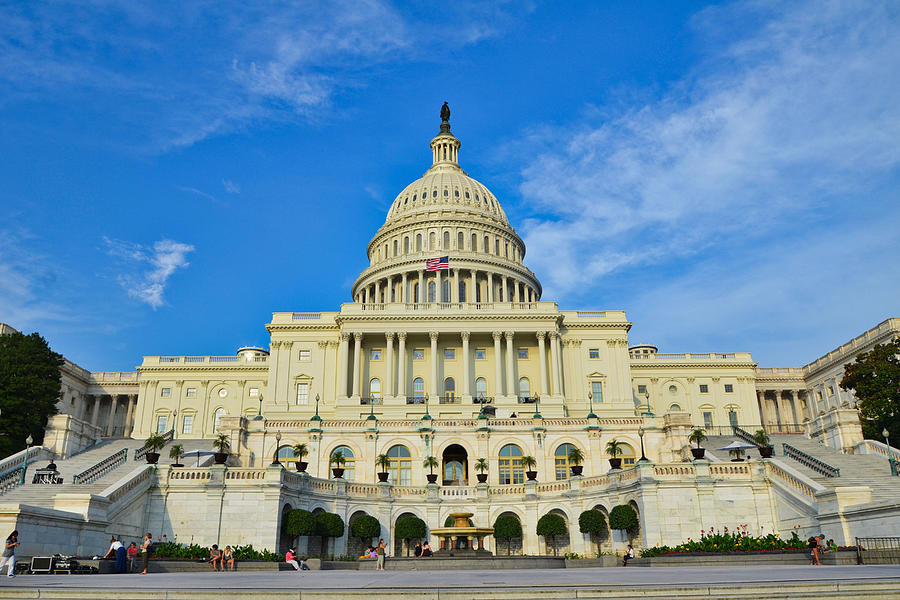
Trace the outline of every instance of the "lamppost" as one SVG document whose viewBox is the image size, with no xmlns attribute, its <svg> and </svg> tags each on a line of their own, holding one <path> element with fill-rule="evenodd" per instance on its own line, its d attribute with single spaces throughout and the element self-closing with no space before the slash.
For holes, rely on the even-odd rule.
<svg viewBox="0 0 900 600">
<path fill-rule="evenodd" d="M 311 420 L 316 421 L 320 421 L 322 420 L 320 416 L 319 415 L 319 406 L 320 398 L 319 394 L 317 394 L 315 399 L 316 403 L 315 415 L 313 416 Z"/>
<path fill-rule="evenodd" d="M 26 446 L 21 478 L 20 483 L 24 485 L 27 470 L 28 462 L 28 456 L 30 448 L 33 442 L 33 439 L 31 435 L 28 435 L 26 439 Z"/>
<path fill-rule="evenodd" d="M 898 461 L 894 459 L 889 441 L 889 430 L 885 427 L 882 432 L 882 434 L 885 439 L 885 443 L 887 447 L 889 462 L 891 470 L 891 476 L 898 476 Z"/>
<path fill-rule="evenodd" d="M 273 461 L 271 466 L 281 466 L 278 456 L 280 443 L 282 436 L 280 430 L 276 432 L 275 438 L 276 442 L 276 447 L 274 452 Z"/>
<path fill-rule="evenodd" d="M 539 406 L 540 396 L 538 395 L 536 396 L 535 397 L 535 411 L 533 417 L 534 418 L 541 418 L 541 416 L 539 413 Z"/>
<path fill-rule="evenodd" d="M 254 417 L 254 420 L 263 420 L 263 417 L 261 411 L 262 411 L 263 397 L 262 393 L 259 393 L 259 406 L 258 415 Z"/>
<path fill-rule="evenodd" d="M 648 416 L 653 416 L 653 414 L 650 402 L 650 392 L 646 391 L 644 394 L 646 401 L 647 409 L 645 413 L 644 414 Z"/>
<path fill-rule="evenodd" d="M 172 438 L 174 441 L 177 428 L 177 416 L 178 412 L 177 409 L 173 411 L 173 421 L 172 434 Z"/>
<path fill-rule="evenodd" d="M 644 437 L 645 431 L 643 427 L 639 427 L 638 434 L 640 438 L 641 446 L 641 457 L 638 462 L 650 462 L 645 455 L 644 441 Z"/>
<path fill-rule="evenodd" d="M 592 392 L 590 391 L 588 392 L 589 406 L 589 412 L 587 416 L 587 418 L 597 418 L 593 411 L 592 400 Z"/>
</svg>

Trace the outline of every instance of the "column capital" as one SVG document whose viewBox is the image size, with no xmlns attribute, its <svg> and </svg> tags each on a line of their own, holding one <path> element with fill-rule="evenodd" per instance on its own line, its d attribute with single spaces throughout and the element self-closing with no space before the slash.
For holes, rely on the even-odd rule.
<svg viewBox="0 0 900 600">
<path fill-rule="evenodd" d="M 507 340 L 512 341 L 514 337 L 515 333 L 512 331 L 507 331 L 503 333 L 505 334 L 504 335 Z"/>
<path fill-rule="evenodd" d="M 432 342 L 436 342 L 438 340 L 439 336 L 439 332 L 435 331 L 429 331 L 429 336 Z"/>
<path fill-rule="evenodd" d="M 499 341 L 502 337 L 502 332 L 498 331 L 493 331 L 492 334 L 493 338 L 495 341 Z"/>
<path fill-rule="evenodd" d="M 361 342 L 363 337 L 363 333 L 361 332 L 353 332 L 354 340 L 357 344 Z"/>
<path fill-rule="evenodd" d="M 548 332 L 544 331 L 537 331 L 536 333 L 536 337 L 539 341 L 543 341 L 546 337 Z"/>
<path fill-rule="evenodd" d="M 460 334 L 462 340 L 467 341 L 470 339 L 470 332 L 468 331 L 462 331 Z"/>
<path fill-rule="evenodd" d="M 392 343 L 395 336 L 395 332 L 391 331 L 387 331 L 389 332 L 385 332 L 385 338 L 387 343 Z"/>
<path fill-rule="evenodd" d="M 350 332 L 344 331 L 340 333 L 340 337 L 342 341 L 349 341 L 349 340 L 351 336 Z"/>
<path fill-rule="evenodd" d="M 405 331 L 401 331 L 397 333 L 397 335 L 399 340 L 405 342 L 405 341 L 407 337 L 407 332 Z"/>
</svg>

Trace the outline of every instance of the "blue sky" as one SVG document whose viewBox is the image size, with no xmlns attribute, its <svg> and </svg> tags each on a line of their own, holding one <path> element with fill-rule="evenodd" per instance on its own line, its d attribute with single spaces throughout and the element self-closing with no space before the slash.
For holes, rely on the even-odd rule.
<svg viewBox="0 0 900 600">
<path fill-rule="evenodd" d="M 900 5 L 893 2 L 523 2 L 396 3 L 358 0 L 351 2 L 0 2 L 0 321 L 45 335 L 55 349 L 90 370 L 128 370 L 149 354 L 231 354 L 239 345 L 268 343 L 264 326 L 273 311 L 336 310 L 365 264 L 365 247 L 397 192 L 428 169 L 440 104 L 449 101 L 463 169 L 492 188 L 527 245 L 526 262 L 544 283 L 544 300 L 557 300 L 562 308 L 625 309 L 634 324 L 631 340 L 655 342 L 665 352 L 750 351 L 763 366 L 803 365 L 885 318 L 900 315 Z"/>
</svg>

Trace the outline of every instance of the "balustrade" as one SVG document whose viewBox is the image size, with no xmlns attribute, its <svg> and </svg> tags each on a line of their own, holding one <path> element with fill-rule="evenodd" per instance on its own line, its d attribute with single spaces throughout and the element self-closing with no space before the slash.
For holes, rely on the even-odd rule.
<svg viewBox="0 0 900 600">
<path fill-rule="evenodd" d="M 127 461 L 128 449 L 123 449 L 104 459 L 82 472 L 73 477 L 73 484 L 85 484 L 90 483 L 104 476 L 109 472 L 123 464 Z"/>
<path fill-rule="evenodd" d="M 814 471 L 826 477 L 840 477 L 840 470 L 806 453 L 787 443 L 782 443 L 784 456 L 788 457 L 800 463 Z"/>
</svg>

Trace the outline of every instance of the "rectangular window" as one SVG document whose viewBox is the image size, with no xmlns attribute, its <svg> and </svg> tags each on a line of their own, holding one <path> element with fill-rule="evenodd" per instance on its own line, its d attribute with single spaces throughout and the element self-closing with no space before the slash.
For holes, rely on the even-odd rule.
<svg viewBox="0 0 900 600">
<path fill-rule="evenodd" d="M 706 384 L 701 384 L 700 383 L 699 388 L 700 393 L 708 393 L 708 385 Z"/>
<path fill-rule="evenodd" d="M 475 351 L 475 359 L 478 360 L 485 360 L 486 358 L 486 349 L 481 348 L 477 348 Z"/>
<path fill-rule="evenodd" d="M 250 388 L 249 391 L 249 397 L 254 398 L 258 398 L 259 394 L 259 389 L 257 388 Z"/>
<path fill-rule="evenodd" d="M 424 360 L 425 356 L 425 352 L 424 349 L 414 349 L 413 352 L 413 360 Z"/>
<path fill-rule="evenodd" d="M 589 349 L 589 359 L 599 359 L 600 357 L 599 348 L 593 348 Z"/>
<path fill-rule="evenodd" d="M 380 349 L 372 349 L 370 352 L 370 360 L 381 360 L 382 356 L 382 350 Z"/>
<path fill-rule="evenodd" d="M 824 398 L 823 397 L 822 392 L 818 391 L 816 392 L 817 400 L 820 401 Z"/>
<path fill-rule="evenodd" d="M 518 354 L 517 358 L 520 359 L 528 359 L 528 349 L 526 348 L 519 348 L 518 350 Z"/>
<path fill-rule="evenodd" d="M 738 421 L 737 414 L 734 410 L 730 410 L 728 414 L 729 418 L 729 423 L 731 427 L 738 427 Z"/>
<path fill-rule="evenodd" d="M 829 396 L 833 396 L 834 394 L 834 388 L 831 386 L 829 386 L 828 389 L 828 394 Z"/>
<path fill-rule="evenodd" d="M 603 401 L 602 382 L 598 381 L 592 381 L 591 384 L 592 402 L 598 403 Z"/>
<path fill-rule="evenodd" d="M 183 417 L 183 425 L 182 432 L 186 434 L 192 433 L 193 415 L 187 415 Z"/>
<path fill-rule="evenodd" d="M 297 384 L 297 405 L 303 404 L 302 405 L 308 404 L 309 396 L 309 388 L 310 384 L 307 382 L 301 382 Z"/>
<path fill-rule="evenodd" d="M 299 351 L 299 355 L 298 357 L 300 361 L 310 361 L 311 357 L 311 351 L 309 350 L 301 350 Z"/>
<path fill-rule="evenodd" d="M 186 397 L 191 398 L 196 397 L 196 388 L 188 388 L 186 391 Z"/>
<path fill-rule="evenodd" d="M 725 393 L 733 393 L 733 385 L 731 384 L 726 384 L 725 383 L 724 388 Z"/>
<path fill-rule="evenodd" d="M 167 398 L 166 397 L 171 397 L 171 388 L 161 388 L 161 397 Z"/>
<path fill-rule="evenodd" d="M 647 393 L 647 386 L 644 384 L 639 384 L 637 387 L 637 392 L 642 395 Z"/>
<path fill-rule="evenodd" d="M 451 360 L 455 359 L 455 349 L 451 349 L 447 348 L 449 349 L 444 349 L 444 359 L 447 360 Z"/>
<path fill-rule="evenodd" d="M 703 412 L 704 426 L 707 430 L 708 429 L 712 428 L 713 424 L 713 419 L 712 412 Z"/>
<path fill-rule="evenodd" d="M 162 415 L 157 417 L 157 433 L 165 433 L 167 430 L 167 416 Z"/>
</svg>

